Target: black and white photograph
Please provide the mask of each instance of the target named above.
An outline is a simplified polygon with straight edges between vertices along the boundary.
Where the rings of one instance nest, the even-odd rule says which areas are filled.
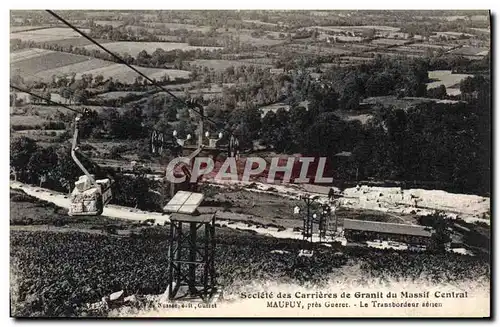
[[[473,10],[366,10],[360,7],[349,10],[247,10],[209,9],[175,10],[166,8],[142,10],[26,10],[9,10],[10,203],[9,250],[10,318],[491,318],[492,230],[492,14],[488,8]]]

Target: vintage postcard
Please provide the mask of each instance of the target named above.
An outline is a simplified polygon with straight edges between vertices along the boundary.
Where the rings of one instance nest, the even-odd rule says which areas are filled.
[[[491,235],[491,19],[489,10],[166,10],[10,10],[10,317],[94,317],[260,317],[385,317],[491,317]]]

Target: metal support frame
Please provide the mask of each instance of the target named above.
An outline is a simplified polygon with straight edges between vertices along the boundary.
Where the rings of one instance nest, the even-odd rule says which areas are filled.
[[[215,214],[211,218],[203,221],[187,218],[175,218],[171,219],[170,228],[171,237],[170,237],[168,265],[168,299],[173,300],[185,298],[200,298],[205,301],[209,301],[217,291],[216,286],[216,276],[214,263],[215,253]],[[197,239],[200,235],[204,235],[201,240]],[[187,225],[189,225],[187,230],[183,227]]]
[[[303,200],[305,203],[306,207],[305,214],[303,217],[303,250],[309,250],[312,245],[313,239],[313,226],[314,222],[312,209],[311,207],[315,200],[314,198],[306,197],[304,197]]]
[[[87,177],[91,183],[92,187],[98,187],[98,186],[95,180],[88,171],[82,164],[76,155],[78,151],[78,142],[79,126],[79,122],[82,116],[78,115],[75,119],[75,128],[72,142],[71,153],[72,158],[77,165],[80,169]]]
[[[320,215],[319,224],[319,231],[320,243],[326,242],[329,235],[328,235],[330,230],[331,230],[330,226],[331,218],[331,209],[329,205],[323,203],[322,207],[322,211]]]
[[[332,236],[338,236],[342,233],[344,224],[343,218],[339,218],[339,214],[338,216],[337,211],[341,205],[341,203],[340,199],[336,199],[331,201],[332,207],[332,213],[331,211],[332,218],[329,224],[329,228],[332,232]]]

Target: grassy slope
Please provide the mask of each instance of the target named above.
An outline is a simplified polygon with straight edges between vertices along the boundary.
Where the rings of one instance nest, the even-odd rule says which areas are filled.
[[[141,229],[132,223],[112,221],[107,218],[81,218],[74,222],[49,204],[34,200],[17,192],[11,204],[12,223],[19,223],[29,218],[38,217],[29,224],[43,224],[54,225],[54,220],[61,219],[70,227],[51,227],[48,231],[46,225],[32,228],[11,226],[11,290],[14,300],[11,313],[16,316],[69,316],[77,314],[82,303],[99,301],[104,295],[123,289],[127,294],[158,294],[164,292],[166,283],[168,228],[160,226]],[[478,278],[489,274],[489,263],[484,259],[445,254],[439,255],[404,253],[358,248],[317,248],[314,257],[309,259],[297,258],[300,241],[281,240],[225,228],[216,228],[217,239],[216,266],[219,284],[225,287],[251,280],[277,280],[302,284],[309,281],[318,284],[326,282],[331,274],[354,263],[359,264],[366,277],[397,278],[401,277],[420,278],[424,275],[435,281],[448,281]],[[88,233],[89,230],[102,229],[110,224],[129,230],[128,236],[103,233]],[[276,249],[289,251],[283,254],[270,252]]]

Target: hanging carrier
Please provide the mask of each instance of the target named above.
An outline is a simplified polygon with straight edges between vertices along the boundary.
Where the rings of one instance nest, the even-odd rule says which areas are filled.
[[[97,216],[102,214],[105,205],[112,199],[111,186],[111,182],[109,178],[98,180],[95,179],[94,175],[90,174],[80,161],[76,155],[79,150],[78,145],[78,125],[82,116],[78,115],[75,119],[75,128],[71,151],[71,155],[74,161],[84,174],[75,182],[75,186],[70,196],[70,205],[68,214],[71,216]]]

